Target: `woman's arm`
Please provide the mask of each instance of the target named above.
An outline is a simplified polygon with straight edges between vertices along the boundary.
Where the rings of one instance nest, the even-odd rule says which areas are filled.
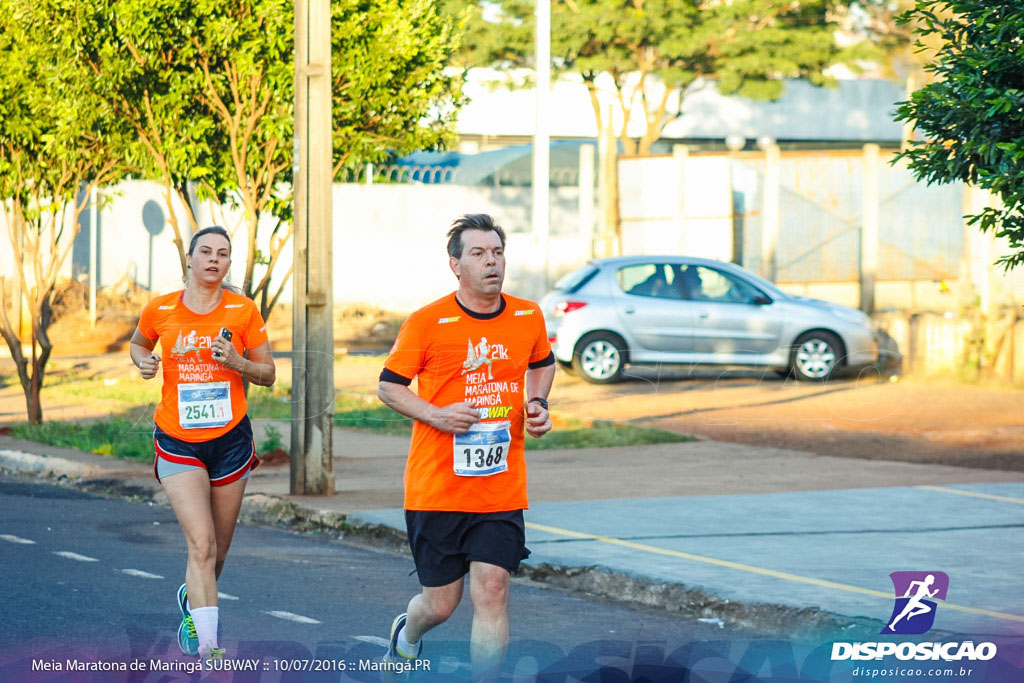
[[[237,372],[246,380],[253,384],[269,387],[276,382],[276,368],[268,341],[247,351],[250,357],[246,358],[238,353],[232,343],[218,336],[213,340],[214,359],[220,362],[226,367]]]
[[[146,337],[136,328],[130,342],[130,356],[133,362],[139,369],[142,377],[147,380],[155,377],[159,371],[160,363],[160,357],[152,352],[157,342]]]

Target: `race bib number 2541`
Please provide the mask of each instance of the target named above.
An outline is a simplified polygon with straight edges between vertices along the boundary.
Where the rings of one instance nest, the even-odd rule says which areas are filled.
[[[178,400],[179,422],[183,429],[193,429],[219,427],[229,424],[232,419],[232,409],[229,382],[208,382],[210,383],[178,384]]]
[[[491,476],[508,470],[507,458],[511,441],[510,432],[510,421],[491,423],[474,424],[466,434],[458,434],[453,436],[453,459],[454,473],[459,476]]]

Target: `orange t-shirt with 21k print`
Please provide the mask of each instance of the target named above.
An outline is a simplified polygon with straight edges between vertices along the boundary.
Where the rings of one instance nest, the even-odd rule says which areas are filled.
[[[462,512],[496,512],[528,508],[526,464],[524,454],[524,378],[530,364],[545,361],[552,354],[543,317],[537,303],[503,294],[505,308],[495,316],[475,317],[462,308],[452,293],[414,312],[403,325],[385,364],[385,369],[409,380],[417,378],[419,397],[438,407],[466,401],[481,411],[481,423],[469,434],[460,437],[441,431],[425,423],[415,420],[405,475],[405,509]]]
[[[157,426],[172,437],[189,442],[209,441],[229,431],[246,415],[247,405],[241,374],[227,368],[212,357],[212,340],[226,327],[232,334],[231,343],[240,354],[267,342],[266,326],[255,304],[246,297],[224,289],[221,303],[211,312],[201,315],[190,310],[182,300],[183,290],[156,297],[146,306],[139,321],[138,329],[148,339],[160,342],[163,379],[161,399],[153,416]]]

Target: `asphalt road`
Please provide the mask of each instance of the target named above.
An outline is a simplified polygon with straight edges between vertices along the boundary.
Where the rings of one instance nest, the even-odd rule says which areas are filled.
[[[48,663],[111,666],[141,662],[138,673],[111,671],[87,680],[175,680],[188,678],[189,671],[153,672],[153,660],[171,667],[185,667],[196,660],[183,657],[176,644],[178,613],[174,596],[184,570],[184,543],[171,510],[156,505],[115,500],[57,486],[41,484],[0,474],[0,591],[5,616],[0,621],[0,680],[81,680],[41,670]],[[259,669],[244,676],[217,672],[225,680],[290,680],[295,674],[280,668],[334,667],[335,671],[298,677],[302,680],[380,680],[377,673],[357,671],[360,662],[380,658],[391,619],[418,588],[407,557],[283,531],[240,525],[221,582],[221,643],[238,662],[252,660]],[[719,649],[750,640],[752,634],[732,633],[714,626],[582,599],[517,581],[512,589],[512,639],[508,667],[510,676],[545,670],[585,672],[595,670],[602,655],[615,656],[617,670],[635,680],[643,661],[663,662],[665,654],[703,642]],[[430,634],[425,642],[434,678],[446,680],[465,676],[471,611],[468,598],[452,620]],[[338,662],[345,662],[346,672],[337,672]]]

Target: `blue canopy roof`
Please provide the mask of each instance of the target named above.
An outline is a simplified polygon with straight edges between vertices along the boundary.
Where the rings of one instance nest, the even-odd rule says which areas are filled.
[[[442,183],[462,185],[530,185],[532,177],[532,144],[523,144],[475,154],[467,154],[456,152],[417,152],[398,159],[394,162],[396,166],[409,168],[411,180],[426,183]],[[551,142],[550,150],[551,185],[574,185],[578,182],[579,162],[579,150],[582,145],[596,145],[592,140]]]

